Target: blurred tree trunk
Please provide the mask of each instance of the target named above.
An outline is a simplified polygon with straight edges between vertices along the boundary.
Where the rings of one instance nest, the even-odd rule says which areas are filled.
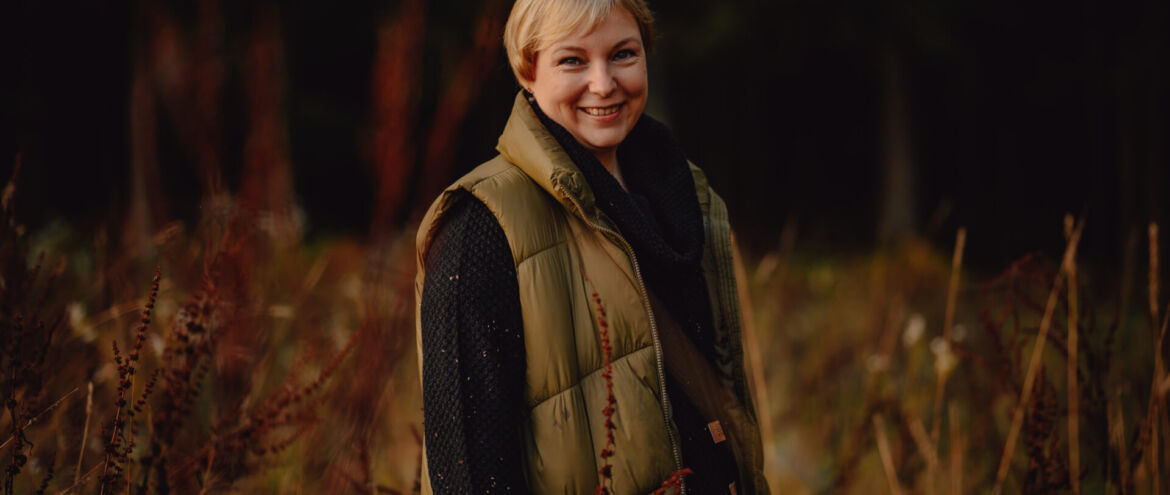
[[[405,202],[418,150],[415,139],[418,105],[419,58],[422,53],[426,22],[425,2],[421,0],[405,0],[396,14],[383,20],[379,29],[373,72],[372,90],[373,116],[373,135],[371,149],[375,176],[377,181],[375,193],[375,210],[371,230],[376,234],[395,231],[398,227],[399,212]]]
[[[373,79],[374,132],[371,145],[377,183],[375,215],[371,229],[376,238],[397,230],[410,220],[419,218],[433,199],[451,179],[451,170],[462,124],[468,111],[480,93],[483,81],[497,64],[507,3],[500,0],[485,1],[476,19],[470,47],[462,51],[437,97],[430,119],[419,118],[420,56],[423,52],[428,14],[422,0],[404,0],[396,15],[384,21],[379,32]],[[431,123],[426,129],[422,129],[421,122]]]
[[[1115,156],[1118,178],[1121,223],[1127,238],[1144,239],[1138,244],[1145,247],[1146,224],[1156,222],[1166,231],[1166,204],[1167,161],[1165,145],[1168,112],[1166,96],[1167,79],[1164,59],[1168,56],[1166,46],[1167,9],[1162,1],[1148,0],[1132,10],[1117,14],[1115,30],[1116,41],[1112,54],[1116,61],[1112,80],[1116,103],[1114,117],[1117,147]],[[1145,292],[1145,276],[1134,277],[1132,289],[1139,295]],[[1143,273],[1145,250],[1139,249],[1138,273]],[[1153,321],[1151,331],[1156,335],[1158,324]],[[1167,242],[1162,241],[1161,252],[1165,254]]]
[[[1148,72],[1144,78],[1146,83],[1144,94],[1139,95],[1144,101],[1144,116],[1146,127],[1147,156],[1145,161],[1148,169],[1147,184],[1148,210],[1150,214],[1149,220],[1165,227],[1166,216],[1166,203],[1165,198],[1168,164],[1166,160],[1166,145],[1165,147],[1167,116],[1170,111],[1166,103],[1166,92],[1168,87],[1166,63],[1168,58],[1166,29],[1168,9],[1165,0],[1146,0],[1145,5],[1145,13],[1142,17],[1144,50],[1144,59],[1141,67]]]
[[[166,217],[158,166],[156,130],[155,95],[148,61],[143,57],[135,57],[130,93],[129,115],[131,158],[131,192],[129,216],[123,232],[123,247],[134,254],[149,253],[151,234]]]
[[[882,177],[881,206],[878,227],[879,242],[886,243],[896,241],[914,233],[916,212],[915,167],[906,98],[907,94],[902,54],[892,44],[888,44],[881,54],[882,80],[881,157]]]
[[[281,36],[279,11],[274,3],[258,8],[256,16],[257,23],[251,36],[243,69],[248,108],[249,128],[245,142],[240,206],[246,212],[257,214],[258,227],[280,245],[294,242],[300,238],[300,225],[296,218],[291,168],[288,153],[288,137],[283,107],[285,91],[283,42]]]
[[[193,159],[194,165],[202,186],[202,193],[206,199],[224,193],[221,169],[224,143],[222,122],[221,97],[224,78],[223,42],[224,35],[223,16],[218,0],[199,0],[197,9],[194,33],[191,42],[173,17],[159,13],[155,16],[156,32],[154,44],[155,74],[159,95],[182,147]]]
[[[496,62],[501,44],[502,32],[508,5],[500,0],[484,1],[473,32],[472,44],[460,60],[437,105],[432,126],[427,139],[420,192],[423,196],[412,201],[421,208],[413,214],[420,219],[432,199],[453,179],[451,172],[460,127],[473,101],[478,97],[483,81]]]
[[[130,195],[127,215],[121,231],[121,247],[107,263],[105,275],[110,292],[106,294],[111,302],[138,290],[137,283],[147,278],[146,273],[153,270],[153,235],[168,219],[168,208],[159,169],[156,102],[157,94],[154,76],[158,63],[154,55],[154,46],[158,33],[155,7],[147,2],[139,2],[135,12],[134,45],[128,103],[129,109],[128,116],[130,159]]]

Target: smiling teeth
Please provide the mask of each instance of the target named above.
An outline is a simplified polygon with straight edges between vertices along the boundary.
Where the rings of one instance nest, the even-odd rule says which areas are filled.
[[[619,105],[608,107],[592,107],[584,108],[585,111],[591,115],[597,116],[601,116],[610,115],[617,112],[621,106]]]

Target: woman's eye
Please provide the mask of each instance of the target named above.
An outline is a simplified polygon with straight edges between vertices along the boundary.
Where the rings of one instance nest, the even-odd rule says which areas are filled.
[[[579,57],[572,56],[574,57],[567,57],[563,58],[558,61],[557,65],[580,65],[583,63]]]
[[[624,49],[617,52],[613,57],[616,60],[621,60],[631,58],[637,55],[632,49]]]

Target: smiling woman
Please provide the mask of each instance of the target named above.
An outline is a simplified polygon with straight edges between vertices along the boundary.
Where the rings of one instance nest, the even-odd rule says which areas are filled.
[[[661,123],[643,114],[648,88],[646,60],[653,37],[653,19],[642,0],[518,0],[507,22],[504,44],[521,90],[497,147],[499,155],[453,183],[434,202],[419,228],[416,289],[425,417],[424,493],[652,493],[680,473],[692,473],[669,490],[704,494],[769,492],[761,473],[762,449],[744,373],[732,244],[725,205]]]

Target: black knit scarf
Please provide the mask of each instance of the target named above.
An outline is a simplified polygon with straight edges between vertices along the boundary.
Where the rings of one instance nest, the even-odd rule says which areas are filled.
[[[643,114],[618,149],[618,161],[630,192],[626,192],[590,151],[582,145],[565,129],[543,113],[530,94],[528,100],[536,114],[583,174],[594,194],[597,206],[614,221],[623,237],[631,244],[650,289],[660,298],[678,322],[702,350],[709,351],[715,346],[711,336],[712,315],[700,263],[704,245],[704,229],[693,178],[685,155],[665,125]]]

